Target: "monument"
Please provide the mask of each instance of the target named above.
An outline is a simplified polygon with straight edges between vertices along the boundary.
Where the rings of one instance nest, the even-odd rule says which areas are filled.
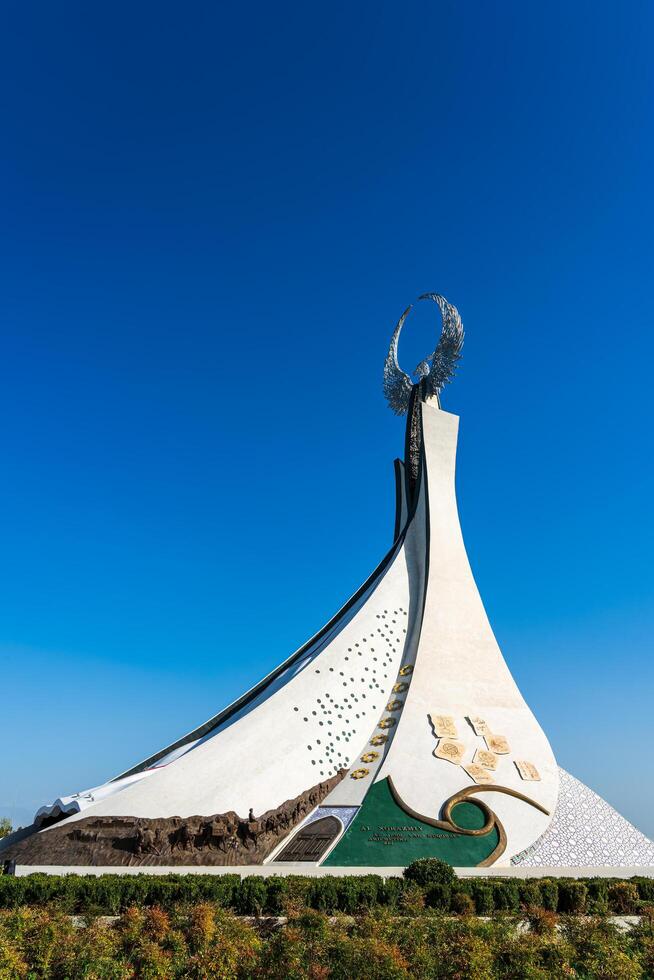
[[[384,369],[384,389],[392,411],[407,415],[404,460],[395,462],[395,532],[391,548],[361,587],[309,641],[242,697],[191,732],[98,787],[61,797],[38,810],[33,826],[3,841],[0,856],[26,868],[245,866],[270,865],[279,873],[312,867],[376,869],[403,866],[420,857],[436,856],[458,867],[654,867],[654,844],[585,786],[558,766],[549,741],[516,685],[496,641],[472,575],[460,529],[455,492],[455,462],[459,419],[442,408],[440,398],[460,359],[464,336],[460,314],[441,295],[430,293],[419,298],[438,307],[443,328],[434,352],[417,366],[414,381],[398,365],[398,342],[411,306],[402,315],[393,334]]]

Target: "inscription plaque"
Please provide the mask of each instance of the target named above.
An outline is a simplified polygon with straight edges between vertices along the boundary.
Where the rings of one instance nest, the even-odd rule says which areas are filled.
[[[463,767],[466,773],[472,778],[475,783],[480,784],[493,783],[495,782],[494,778],[489,771],[482,766],[472,762]]]
[[[499,755],[505,754],[509,754],[511,750],[508,741],[505,736],[489,734],[485,736],[485,739],[488,749],[492,752]]]
[[[526,761],[515,761],[514,763],[522,779],[526,781],[540,781],[541,779],[540,775],[536,767],[533,763]]]
[[[436,736],[440,738],[445,737],[457,739],[458,733],[453,716],[431,713],[430,716]]]
[[[472,726],[476,735],[479,736],[484,736],[492,734],[489,726],[485,719],[479,716],[468,716],[468,720]]]
[[[473,758],[473,763],[481,766],[488,770],[496,770],[498,762],[498,759],[496,755],[488,749],[478,748]]]
[[[460,742],[450,739],[442,739],[434,750],[433,753],[436,758],[444,759],[456,765],[460,764],[465,753],[465,746]]]

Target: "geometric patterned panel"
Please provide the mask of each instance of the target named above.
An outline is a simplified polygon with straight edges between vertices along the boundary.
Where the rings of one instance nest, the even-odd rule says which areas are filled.
[[[327,816],[334,816],[340,819],[343,825],[346,830],[360,807],[357,806],[336,806],[334,807],[318,807],[303,826],[305,826],[317,820]]]
[[[553,819],[547,831],[533,844],[512,858],[510,864],[525,867],[654,867],[654,844],[599,796],[560,767],[560,793]]]

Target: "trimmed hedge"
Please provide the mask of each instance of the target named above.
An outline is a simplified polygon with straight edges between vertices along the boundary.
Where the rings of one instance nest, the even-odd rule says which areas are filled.
[[[56,903],[59,909],[68,913],[87,912],[115,915],[132,906],[171,908],[179,904],[209,901],[225,908],[236,908],[242,883],[239,875],[149,875],[53,876],[40,873],[24,877],[0,876],[0,909],[10,909],[25,906],[42,906]]]
[[[494,891],[492,883],[485,879],[471,882],[471,896],[474,902],[476,914],[484,916],[490,915],[495,911],[494,900]]]
[[[586,886],[583,882],[570,879],[559,882],[559,911],[572,914],[582,914],[586,912],[587,901],[588,897],[588,890]]]
[[[26,906],[56,906],[61,912],[116,915],[131,907],[157,907],[170,910],[178,906],[207,902],[243,915],[285,915],[290,909],[307,908],[330,914],[343,913],[352,915],[381,907],[399,911],[409,911],[421,907],[441,913],[459,913],[472,910],[482,916],[540,908],[570,914],[588,913],[595,914],[638,912],[643,905],[654,904],[654,880],[646,878],[620,879],[514,879],[488,878],[456,879],[451,883],[431,879],[420,885],[409,877],[384,879],[377,875],[309,877],[300,876],[278,877],[240,876],[233,874],[207,875],[152,875],[52,876],[38,873],[24,877],[0,876],[0,909],[14,909]]]
[[[549,911],[557,911],[559,898],[558,881],[550,879],[540,879],[538,883],[540,888],[541,898],[540,906]]]

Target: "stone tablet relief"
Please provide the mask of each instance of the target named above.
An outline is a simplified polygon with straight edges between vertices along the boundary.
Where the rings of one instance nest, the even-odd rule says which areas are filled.
[[[457,738],[458,734],[454,719],[452,716],[434,713],[430,713],[430,717],[435,733],[438,738]]]
[[[434,750],[433,755],[437,758],[446,760],[456,765],[460,765],[463,759],[465,752],[465,746],[461,742],[451,739],[442,739]]]
[[[511,750],[508,741],[505,736],[489,734],[484,737],[488,748],[492,752],[499,755],[509,754]]]
[[[491,751],[487,749],[479,748],[478,747],[473,758],[473,763],[482,767],[488,770],[496,770],[498,762],[497,756]]]
[[[526,781],[540,781],[541,777],[535,765],[528,761],[515,761],[514,763],[522,779]]]
[[[489,726],[485,719],[479,716],[467,716],[467,719],[472,726],[476,735],[481,737],[492,734]]]
[[[340,769],[337,774],[258,816],[241,817],[234,811],[185,817],[148,818],[106,815],[85,817],[71,824],[65,821],[56,824],[43,833],[36,833],[17,843],[8,856],[25,865],[105,866],[230,866],[261,865],[272,852],[325,798],[346,775],[346,769]]]
[[[490,784],[495,782],[494,778],[489,771],[482,766],[473,762],[463,767],[465,772],[472,778],[475,783],[480,784]]]

